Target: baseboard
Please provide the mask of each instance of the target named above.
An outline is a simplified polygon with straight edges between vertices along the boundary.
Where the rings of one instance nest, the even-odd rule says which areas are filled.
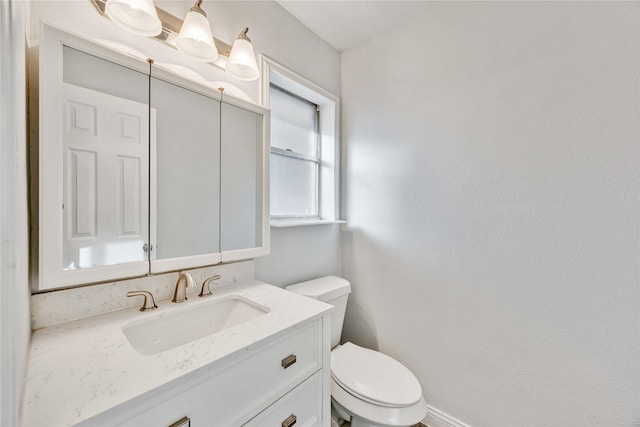
[[[428,406],[428,412],[426,417],[423,421],[424,424],[429,427],[470,427],[470,426],[447,414],[435,408]]]

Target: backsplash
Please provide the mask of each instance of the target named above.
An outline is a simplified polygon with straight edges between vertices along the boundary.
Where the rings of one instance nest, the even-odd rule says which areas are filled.
[[[127,291],[144,290],[151,292],[158,305],[170,303],[168,299],[172,298],[179,272],[173,272],[138,278],[130,279],[95,285],[31,295],[31,321],[33,330],[137,306],[142,306],[142,297],[126,297]],[[215,296],[215,288],[255,278],[255,268],[253,260],[186,270],[192,275],[198,286],[187,289],[187,295],[197,297],[202,283],[206,278],[219,274],[222,278],[209,284]]]

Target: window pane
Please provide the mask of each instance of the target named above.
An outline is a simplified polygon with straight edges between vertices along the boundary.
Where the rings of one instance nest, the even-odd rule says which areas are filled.
[[[309,102],[289,94],[271,85],[270,94],[271,124],[271,146],[311,156],[317,156],[316,143],[316,126],[317,106]]]
[[[271,190],[270,199],[272,216],[318,216],[317,191],[317,164],[314,162],[271,153]]]

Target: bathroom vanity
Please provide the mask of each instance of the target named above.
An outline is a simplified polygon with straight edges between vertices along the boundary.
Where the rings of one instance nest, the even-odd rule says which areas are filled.
[[[269,110],[177,73],[155,62],[121,52],[43,24],[39,56],[38,106],[39,110],[36,181],[38,225],[32,244],[35,294],[32,298],[32,337],[22,407],[22,426],[200,426],[329,425],[330,306],[255,280],[247,280],[216,287],[211,297],[190,296],[183,304],[166,301],[167,282],[179,271],[207,266],[220,270],[236,268],[232,262],[269,254],[268,163]],[[126,297],[127,291],[153,290],[162,291],[157,310],[142,312],[137,307],[121,309],[134,302]],[[214,271],[198,281],[220,274],[225,279],[224,271]],[[56,324],[47,324],[47,319],[60,319]]]
[[[32,338],[23,403],[22,425],[27,426],[62,426],[71,425],[94,426],[171,426],[175,425],[206,426],[266,425],[291,426],[329,425],[330,402],[329,375],[331,306],[264,283],[253,281],[218,287],[211,298],[191,298],[183,305],[160,300],[158,309],[147,313],[131,308],[37,330]],[[215,328],[207,332],[207,322],[217,322]]]

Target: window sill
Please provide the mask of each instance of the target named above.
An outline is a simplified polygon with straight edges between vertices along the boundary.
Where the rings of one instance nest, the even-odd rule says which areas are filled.
[[[334,220],[312,219],[271,219],[270,224],[271,228],[283,228],[303,226],[321,225],[328,224],[344,224],[347,222],[343,220]]]

